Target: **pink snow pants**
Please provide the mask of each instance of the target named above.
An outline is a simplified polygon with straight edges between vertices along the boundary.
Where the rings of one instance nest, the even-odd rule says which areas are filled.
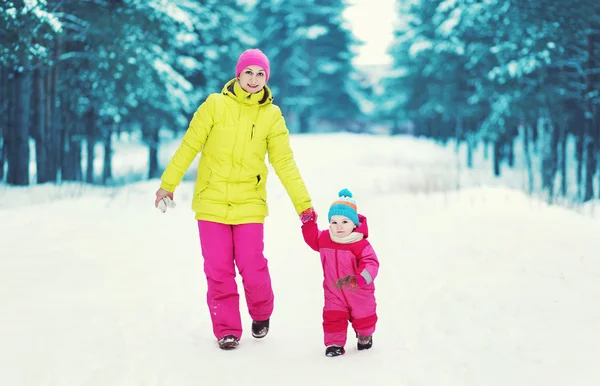
[[[212,322],[214,335],[218,339],[226,335],[234,335],[240,339],[242,335],[242,328],[239,304],[239,296],[235,279],[236,275],[235,264],[242,279],[248,311],[252,320],[265,320],[270,318],[274,307],[274,295],[272,289],[267,259],[263,256],[264,244],[263,238],[264,232],[263,224],[257,223],[230,225],[206,221],[198,220],[199,237],[204,261],[204,270],[207,280],[207,302]]]
[[[324,346],[334,345],[345,346],[347,338],[348,322],[350,322],[355,332],[363,336],[368,336],[374,333],[378,317],[375,310],[377,306],[373,286],[369,289],[359,289],[355,291],[345,289],[341,291],[325,287],[325,295],[323,311]]]

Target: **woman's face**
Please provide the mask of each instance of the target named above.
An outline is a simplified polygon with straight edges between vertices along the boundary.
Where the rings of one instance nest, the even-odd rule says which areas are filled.
[[[266,74],[263,68],[255,65],[252,65],[245,68],[240,74],[238,80],[241,86],[245,91],[253,94],[258,92],[262,90],[266,83]]]

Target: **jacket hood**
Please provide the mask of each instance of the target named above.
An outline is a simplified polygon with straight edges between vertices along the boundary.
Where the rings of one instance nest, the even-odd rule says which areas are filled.
[[[359,221],[359,225],[358,226],[354,231],[354,232],[363,234],[364,238],[368,238],[368,228],[367,219],[364,215],[358,214]]]
[[[246,91],[242,88],[237,80],[237,78],[233,78],[224,85],[222,89],[222,94],[230,97],[236,100],[240,103],[250,105],[266,105],[272,103],[273,99],[272,93],[269,87],[265,84],[264,88],[260,92],[253,94]]]

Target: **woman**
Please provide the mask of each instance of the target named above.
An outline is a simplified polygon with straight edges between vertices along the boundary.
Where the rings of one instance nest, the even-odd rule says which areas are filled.
[[[270,62],[264,53],[257,49],[251,49],[242,53],[236,65],[235,78],[226,83],[221,92],[209,95],[195,113],[178,149],[170,161],[161,178],[161,184],[156,194],[155,207],[173,198],[173,192],[197,154],[201,152],[192,205],[197,221],[207,283],[207,301],[215,335],[221,349],[231,349],[238,346],[242,330],[234,263],[238,269],[242,278],[249,313],[252,319],[252,336],[262,339],[268,333],[274,300],[267,260],[263,255],[264,219],[268,215],[266,187],[268,170],[264,160],[266,155],[284,186],[298,214],[304,219],[313,213],[311,199],[295,163],[289,140],[289,133],[279,107],[272,103],[274,97],[266,84],[270,73]]]

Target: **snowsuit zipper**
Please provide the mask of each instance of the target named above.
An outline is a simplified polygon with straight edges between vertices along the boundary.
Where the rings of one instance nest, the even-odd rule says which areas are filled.
[[[335,258],[336,270],[337,278],[340,279],[339,259],[338,258],[338,250],[336,247],[335,252]],[[345,294],[344,288],[343,287],[340,291],[345,301],[345,305],[349,305],[348,301]]]

